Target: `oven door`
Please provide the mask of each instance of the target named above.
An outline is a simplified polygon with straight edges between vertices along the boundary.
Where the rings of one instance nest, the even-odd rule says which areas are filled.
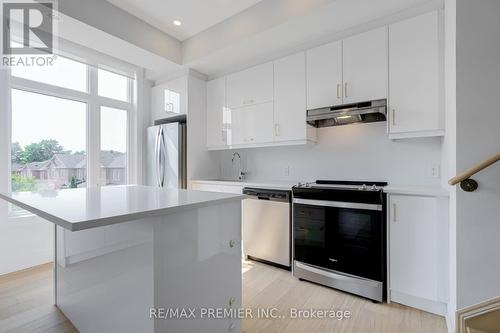
[[[293,217],[294,259],[301,262],[378,281],[383,281],[383,220],[382,205],[372,204],[340,202],[321,200],[317,200],[294,198],[293,203]]]

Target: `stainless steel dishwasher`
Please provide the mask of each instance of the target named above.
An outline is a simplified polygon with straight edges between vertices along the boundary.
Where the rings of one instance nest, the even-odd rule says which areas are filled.
[[[243,189],[243,194],[247,195],[247,199],[243,200],[242,208],[243,234],[243,249],[245,256],[250,259],[259,261],[288,269],[291,267],[291,191],[247,187]]]

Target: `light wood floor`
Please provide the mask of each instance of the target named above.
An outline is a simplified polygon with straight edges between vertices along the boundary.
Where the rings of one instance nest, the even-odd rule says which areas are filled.
[[[244,333],[298,332],[373,333],[381,332],[388,333],[437,333],[446,332],[445,322],[443,318],[424,312],[396,304],[376,304],[362,298],[310,283],[292,278],[289,272],[263,264],[248,261],[243,264],[243,306],[251,308],[256,312],[257,308],[276,308],[279,313],[288,316],[290,308],[305,309],[334,309],[351,311],[352,317],[341,321],[334,319],[244,319],[243,324]],[[52,265],[48,264],[0,277],[0,332],[78,332],[52,303]]]

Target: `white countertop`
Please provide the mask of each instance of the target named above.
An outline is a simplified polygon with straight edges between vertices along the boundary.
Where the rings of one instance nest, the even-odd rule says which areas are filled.
[[[42,191],[38,192],[16,192],[9,194],[0,193],[0,198],[8,201],[30,212],[71,231],[76,231],[149,217],[158,216],[235,200],[242,200],[245,196],[236,194],[220,193],[173,189],[163,189],[155,187],[132,185],[127,186],[116,186]]]
[[[425,186],[403,185],[394,185],[390,184],[384,187],[384,192],[390,194],[413,195],[427,196],[448,197],[450,192],[439,186]]]
[[[236,180],[214,180],[209,179],[207,180],[192,180],[193,183],[207,184],[218,185],[235,186],[246,187],[254,187],[266,189],[291,190],[293,186],[299,182],[293,181],[264,181],[266,180],[260,181],[244,180],[240,181]]]
[[[299,182],[285,181],[251,181],[245,180],[241,181],[231,180],[208,180],[193,180],[192,182],[201,184],[222,185],[229,186],[252,187],[265,188],[283,190],[292,190],[290,189]],[[433,196],[438,196],[445,197],[449,196],[449,191],[439,186],[402,185],[390,184],[383,188],[385,193],[392,194],[412,195]]]

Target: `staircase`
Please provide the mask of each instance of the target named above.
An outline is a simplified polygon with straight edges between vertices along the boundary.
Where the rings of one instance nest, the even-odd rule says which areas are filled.
[[[457,312],[457,333],[500,333],[500,297],[499,297],[463,309]]]

